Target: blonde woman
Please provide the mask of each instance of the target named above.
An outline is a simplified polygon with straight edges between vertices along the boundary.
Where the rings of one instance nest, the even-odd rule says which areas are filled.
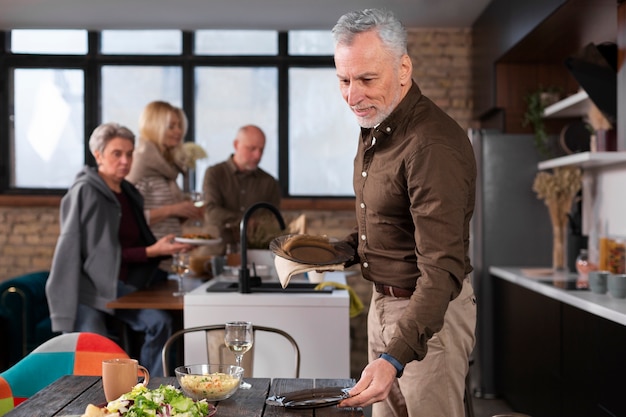
[[[185,172],[182,149],[183,138],[187,131],[187,119],[183,110],[163,101],[153,101],[144,108],[139,121],[139,143],[135,152],[133,165],[127,179],[136,186],[144,198],[145,214],[153,234],[158,238],[170,234],[180,235],[182,231],[182,223],[189,218],[201,218],[203,214],[202,209],[195,207],[191,201],[185,200],[182,192],[176,181],[179,175]]]

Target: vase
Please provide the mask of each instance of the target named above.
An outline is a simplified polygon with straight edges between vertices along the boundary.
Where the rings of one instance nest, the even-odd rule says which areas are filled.
[[[552,265],[554,272],[562,272],[566,270],[567,266],[567,255],[566,245],[567,239],[567,217],[564,221],[558,221],[553,224],[553,242]]]

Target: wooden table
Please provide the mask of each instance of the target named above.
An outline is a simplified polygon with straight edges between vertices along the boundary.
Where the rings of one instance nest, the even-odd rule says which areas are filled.
[[[171,295],[177,290],[177,282],[173,280],[168,280],[164,282],[159,282],[147,288],[138,290],[107,303],[107,308],[120,309],[150,309],[173,310],[178,310],[182,311],[184,306],[183,297]],[[186,277],[184,282],[185,288],[190,291],[203,283],[200,279]]]
[[[170,311],[173,322],[173,332],[183,328],[183,319],[184,297],[180,296],[174,296],[172,293],[178,289],[177,282],[169,279],[165,281],[156,283],[149,287],[138,290],[107,303],[107,308],[118,309],[153,309],[166,310]],[[121,337],[121,344],[123,349],[132,357],[139,357],[141,344],[143,343],[143,335],[135,332],[127,326],[123,326]],[[203,283],[200,278],[186,277],[183,282],[186,290],[191,291]],[[182,364],[182,352],[179,352],[180,361]]]
[[[315,409],[304,409],[297,410],[280,407],[265,405],[265,399],[270,395],[280,394],[315,387],[348,387],[353,385],[354,381],[350,379],[289,379],[245,378],[247,382],[251,383],[252,388],[248,390],[239,390],[229,399],[216,403],[217,409],[216,417],[229,417],[240,416],[244,417],[303,416],[324,417],[328,416],[349,417],[364,417],[361,408],[340,408],[333,406]],[[94,376],[80,376],[68,375],[57,380],[8,413],[5,417],[62,417],[79,416],[85,411],[87,404],[101,404],[106,403],[103,390],[101,378]],[[155,388],[162,384],[170,384],[179,387],[175,377],[155,377],[150,379],[149,388]]]

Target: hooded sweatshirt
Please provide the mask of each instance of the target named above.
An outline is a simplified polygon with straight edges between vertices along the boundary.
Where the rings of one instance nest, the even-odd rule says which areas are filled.
[[[96,169],[86,166],[77,176],[74,183],[63,198],[60,207],[60,224],[61,232],[57,242],[49,278],[46,284],[46,291],[51,317],[53,331],[73,331],[78,303],[83,304],[102,311],[111,312],[105,305],[117,297],[117,286],[122,250],[119,240],[119,229],[121,214],[121,207],[115,195],[99,175]],[[140,231],[142,243],[147,247],[156,241],[149,228],[143,215],[143,200],[136,188],[127,181],[123,181],[121,187],[131,203]],[[154,258],[144,263],[130,265],[127,283],[140,289],[149,283],[156,269],[159,259]]]

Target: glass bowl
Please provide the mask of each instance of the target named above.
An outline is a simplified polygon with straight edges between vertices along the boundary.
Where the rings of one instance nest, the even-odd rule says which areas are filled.
[[[182,391],[188,396],[195,400],[220,401],[230,397],[238,390],[242,378],[244,369],[241,367],[233,365],[215,364],[199,364],[182,366],[175,368],[175,374]]]

